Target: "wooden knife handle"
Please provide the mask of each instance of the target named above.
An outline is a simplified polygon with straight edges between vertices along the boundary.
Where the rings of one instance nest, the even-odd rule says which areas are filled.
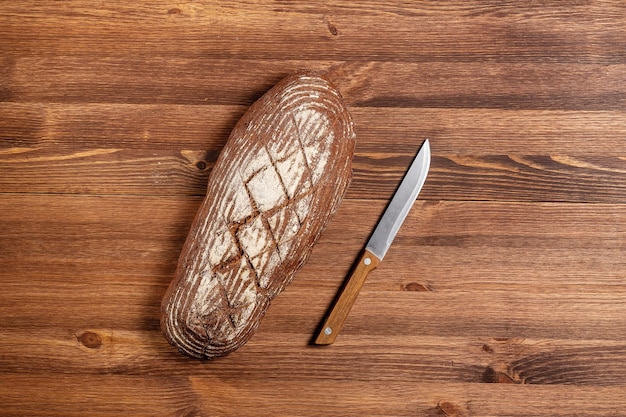
[[[380,261],[373,253],[365,249],[362,253],[352,273],[345,283],[341,291],[325,321],[315,341],[315,344],[322,345],[332,344],[343,326],[349,313],[368,274],[377,267]]]

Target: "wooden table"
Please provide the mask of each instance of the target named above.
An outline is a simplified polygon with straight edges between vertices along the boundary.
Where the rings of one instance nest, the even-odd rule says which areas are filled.
[[[0,25],[0,416],[617,416],[626,410],[626,10],[623,1],[498,2],[494,1],[348,2],[112,2],[4,2]],[[228,357],[205,362],[184,358],[166,343],[159,330],[159,306],[213,165],[234,124],[252,102],[285,75],[305,67],[325,72],[337,83],[353,114],[358,137],[353,180],[346,199],[296,279],[273,303],[250,343]],[[433,155],[430,175],[419,199],[381,266],[369,277],[335,345],[319,348],[309,342],[411,159],[425,138],[430,138]]]

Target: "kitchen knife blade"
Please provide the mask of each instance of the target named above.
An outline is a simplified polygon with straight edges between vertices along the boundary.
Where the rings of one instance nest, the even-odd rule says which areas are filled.
[[[315,340],[315,344],[322,345],[332,344],[344,324],[349,313],[368,274],[377,267],[384,257],[397,233],[408,214],[427,177],[431,159],[429,142],[427,138],[408,170],[377,225],[369,240],[361,254],[352,273],[344,285],[341,291]]]

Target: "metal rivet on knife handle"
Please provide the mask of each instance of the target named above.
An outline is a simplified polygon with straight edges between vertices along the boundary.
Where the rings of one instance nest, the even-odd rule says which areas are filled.
[[[408,214],[424,183],[430,166],[430,146],[427,138],[408,170],[389,204],[378,223],[363,252],[354,270],[346,282],[315,340],[315,344],[326,345],[333,343],[344,324],[352,306],[356,300],[358,294],[369,272],[376,268],[385,255],[403,222]]]

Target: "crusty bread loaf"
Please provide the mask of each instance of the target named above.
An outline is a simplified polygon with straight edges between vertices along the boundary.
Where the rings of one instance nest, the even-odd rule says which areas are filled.
[[[199,358],[210,358],[227,354],[243,345],[252,335],[273,298],[283,290],[306,260],[330,217],[337,209],[352,178],[351,163],[354,151],[353,122],[338,91],[325,79],[311,72],[302,72],[285,78],[250,107],[234,128],[209,177],[207,193],[194,220],[180,256],[175,276],[163,300],[161,325],[165,337],[184,354]]]

